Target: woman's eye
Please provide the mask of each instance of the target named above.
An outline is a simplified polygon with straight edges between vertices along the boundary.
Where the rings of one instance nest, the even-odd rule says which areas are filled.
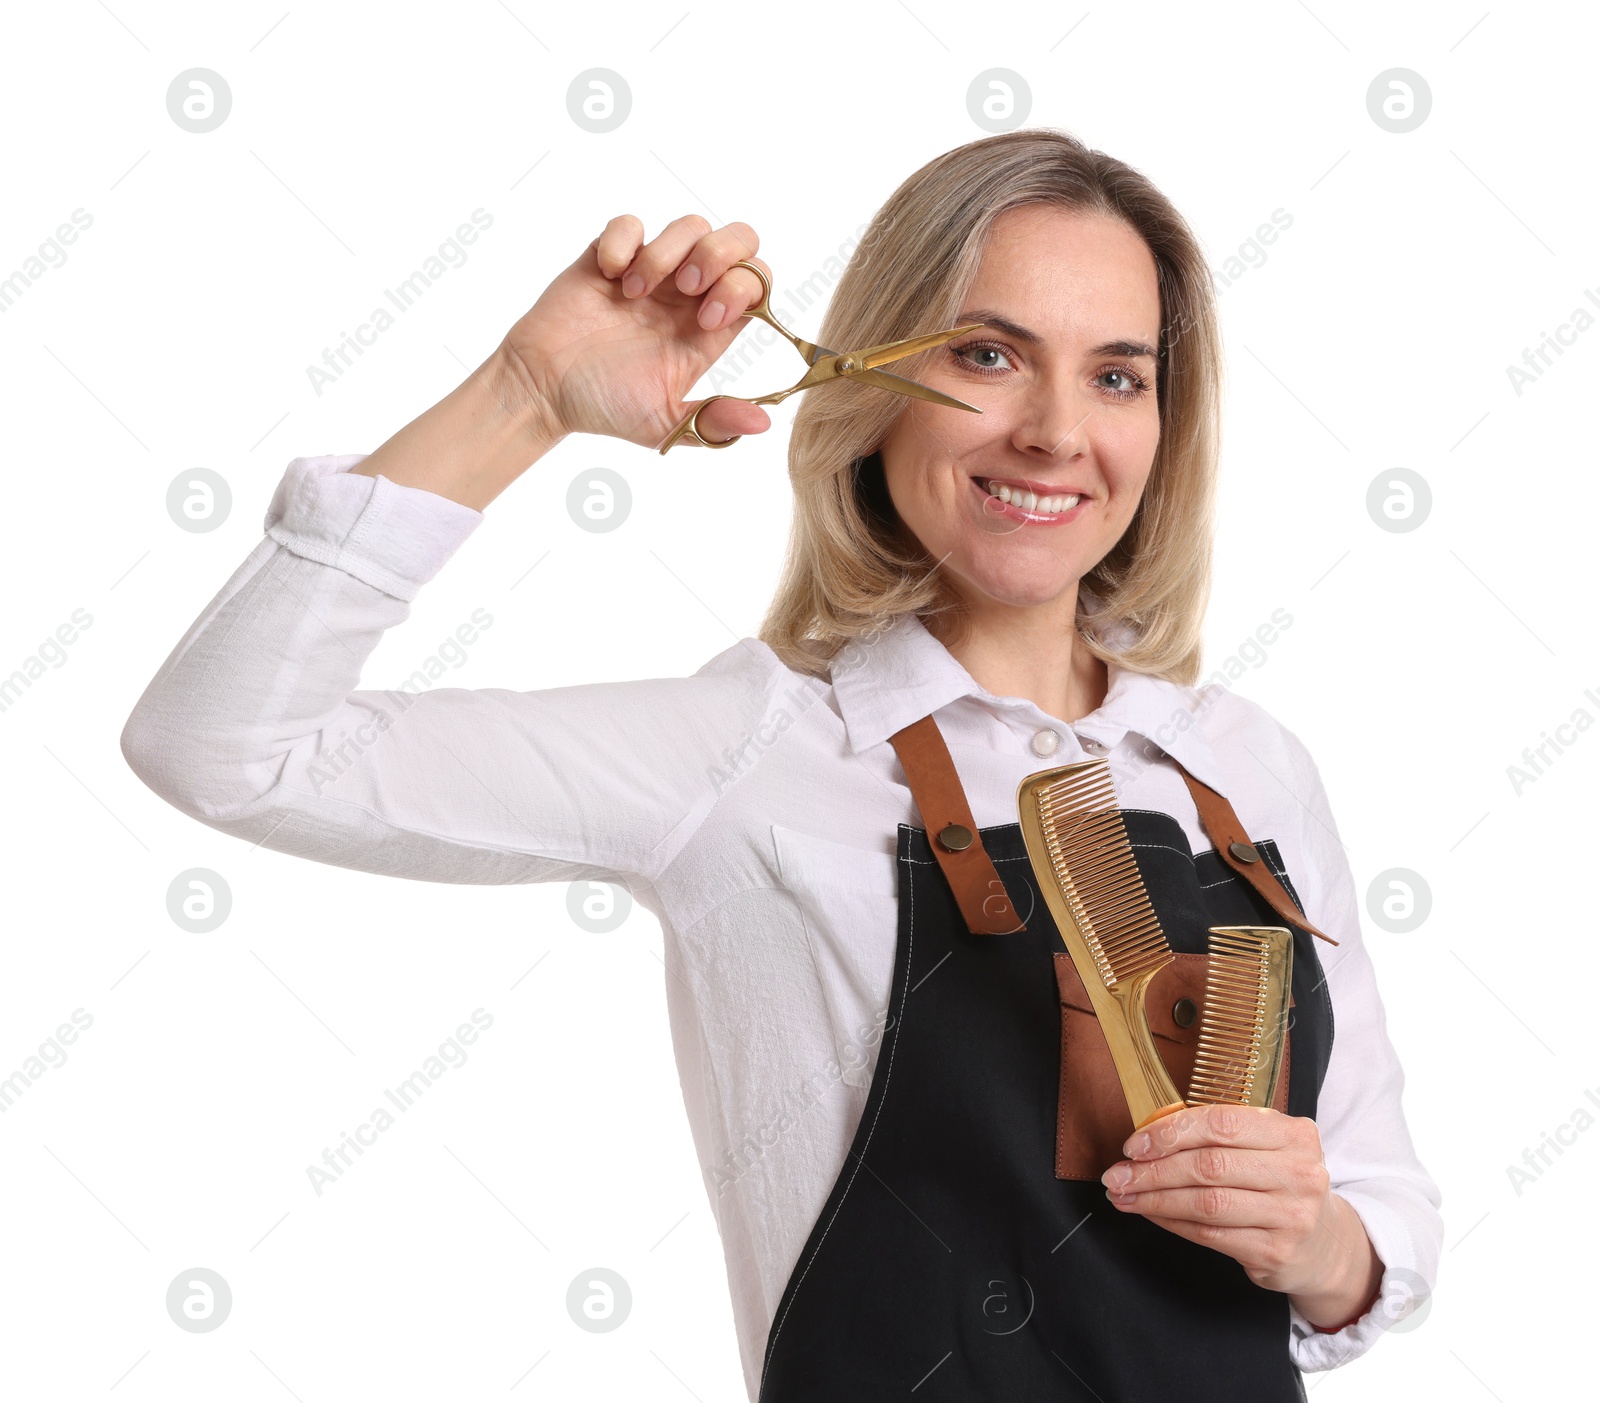
[[[969,366],[982,371],[998,371],[1015,368],[1004,348],[992,343],[985,342],[967,343],[952,352],[959,358],[965,360]]]
[[[1145,382],[1128,371],[1114,367],[1101,371],[1101,378],[1113,377],[1122,383],[1118,385],[1104,385],[1117,398],[1132,398],[1144,392],[1147,387]]]

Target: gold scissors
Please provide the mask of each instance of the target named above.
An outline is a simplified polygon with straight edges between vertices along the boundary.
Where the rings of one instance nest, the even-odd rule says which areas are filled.
[[[765,322],[796,347],[810,368],[796,384],[783,390],[752,398],[716,394],[703,401],[675,427],[658,450],[662,455],[677,444],[723,449],[740,440],[738,435],[721,442],[709,442],[698,433],[698,414],[717,400],[736,399],[755,405],[774,405],[793,394],[844,377],[943,406],[981,413],[980,409],[911,380],[880,371],[876,368],[983,328],[983,323],[967,324],[948,331],[928,334],[840,354],[797,337],[776,319],[770,308],[771,283],[766,273],[754,263],[742,259],[730,266],[751,270],[759,279],[764,289],[760,300],[741,314]]]

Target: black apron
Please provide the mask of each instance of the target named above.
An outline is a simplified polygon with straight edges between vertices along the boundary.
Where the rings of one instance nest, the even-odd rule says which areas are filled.
[[[898,938],[887,1020],[867,1101],[844,1164],[792,1272],[768,1333],[760,1403],[882,1403],[886,1400],[1061,1399],[1120,1403],[1305,1400],[1300,1374],[1290,1358],[1288,1297],[1255,1285],[1236,1260],[1110,1205],[1101,1183],[1057,1179],[1054,1164],[1061,1069],[1061,1007],[1053,960],[1063,945],[1036,883],[1018,823],[985,828],[977,834],[1025,928],[1010,934],[972,934],[925,828],[898,826]],[[1286,923],[1214,849],[1193,857],[1183,829],[1169,814],[1122,810],[1140,873],[1169,943],[1177,952],[1206,953],[1209,925]],[[1313,1118],[1332,1043],[1332,1011],[1312,936],[1295,928],[1288,1114]],[[1260,858],[1289,885],[1274,841],[1255,843]],[[947,782],[960,788],[940,740]]]

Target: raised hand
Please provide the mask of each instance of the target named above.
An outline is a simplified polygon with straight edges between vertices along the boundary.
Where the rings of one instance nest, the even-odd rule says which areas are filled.
[[[557,431],[611,435],[647,447],[656,447],[694,404],[682,398],[728,347],[744,323],[743,311],[760,300],[761,282],[748,270],[731,268],[740,259],[768,266],[754,257],[760,239],[749,225],[738,221],[716,230],[700,215],[686,215],[669,223],[656,238],[645,243],[643,223],[634,215],[613,218],[599,236],[552,283],[505,337],[504,351],[522,379],[530,401]],[[706,438],[722,439],[766,430],[772,421],[762,408],[725,400],[709,407],[700,422]]]

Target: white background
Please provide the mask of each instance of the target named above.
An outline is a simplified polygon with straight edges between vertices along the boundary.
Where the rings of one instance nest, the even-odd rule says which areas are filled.
[[[640,910],[610,936],[575,928],[564,887],[467,888],[389,880],[249,848],[168,808],[126,768],[117,737],[139,693],[194,616],[256,543],[272,488],[293,456],[368,451],[455,386],[613,214],[638,213],[651,236],[684,212],[754,224],[780,293],[819,272],[911,170],[984,132],[968,115],[967,88],[983,69],[1010,68],[1032,88],[1027,124],[1059,126],[1146,172],[1194,225],[1217,269],[1278,209],[1293,217],[1265,259],[1220,292],[1229,371],[1218,567],[1207,662],[1216,667],[1280,607],[1294,622],[1237,685],[1303,738],[1320,764],[1361,893],[1387,868],[1420,873],[1433,893],[1429,919],[1404,935],[1367,921],[1419,1153],[1443,1188],[1447,1252],[1428,1316],[1345,1369],[1306,1379],[1318,1399],[1537,1398],[1565,1385],[1590,1330],[1597,1126],[1517,1192],[1506,1169],[1596,1093],[1588,888],[1600,735],[1589,730],[1518,794],[1506,768],[1600,690],[1593,622],[1596,328],[1518,395],[1506,369],[1600,289],[1593,162],[1596,19],[1589,7],[1356,4],[1046,8],[868,0],[845,8],[530,4],[214,6],[109,1],[10,10],[0,279],[82,208],[93,225],[0,315],[7,483],[0,675],[20,665],[80,607],[94,622],[0,718],[8,802],[0,1079],[15,1073],[78,1007],[94,1024],[0,1116],[6,1234],[0,1391],[19,1398],[302,1398],[743,1398],[718,1241],[684,1119],[664,1014],[659,928]],[[786,537],[785,405],[773,433],[713,458],[574,437],[522,478],[373,656],[363,686],[394,687],[479,607],[494,618],[447,685],[521,688],[686,673],[758,626]],[[495,1020],[459,1066],[319,1198],[305,1171],[479,1007]],[[348,372],[317,395],[305,371],[480,207],[493,226]],[[568,483],[596,465],[622,473],[635,497],[624,529],[586,534],[566,514]],[[580,1332],[564,1305],[569,1282],[600,1265],[631,1283],[632,1315],[613,1333]],[[221,1329],[191,1335],[167,1317],[167,1285],[193,1266],[221,1273],[235,1301]],[[167,886],[193,866],[224,876],[234,909],[214,933],[188,934],[167,916]],[[167,517],[167,485],[196,466],[219,472],[234,494],[224,526],[193,535]],[[190,134],[167,115],[168,84],[194,66],[223,75],[234,106],[217,130]],[[568,84],[594,66],[623,75],[634,105],[620,128],[594,135],[568,117]],[[1423,75],[1434,103],[1420,128],[1396,135],[1368,116],[1368,84],[1394,66]],[[1423,475],[1433,509],[1416,531],[1382,531],[1366,510],[1369,483],[1399,466]],[[791,383],[799,358],[767,350],[734,388],[749,395]],[[822,306],[785,319],[814,335]]]

